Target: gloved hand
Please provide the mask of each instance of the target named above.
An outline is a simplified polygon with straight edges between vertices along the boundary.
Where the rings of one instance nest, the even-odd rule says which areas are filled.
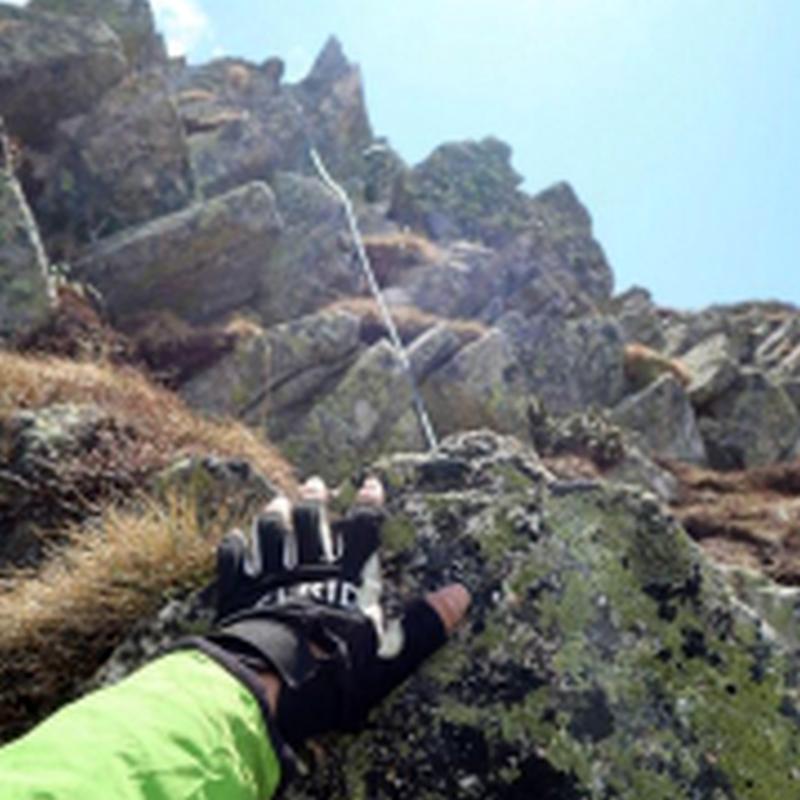
[[[252,673],[275,672],[281,684],[273,719],[279,733],[293,748],[308,738],[333,730],[354,730],[362,724],[370,708],[406,679],[426,657],[440,647],[467,610],[470,595],[459,583],[409,603],[400,622],[385,624],[380,603],[381,585],[379,555],[383,489],[373,478],[360,491],[356,507],[342,521],[328,525],[325,502],[328,493],[320,479],[312,479],[304,488],[304,501],[293,509],[284,497],[273,502],[255,523],[251,543],[238,530],[225,537],[218,551],[217,600],[217,627],[203,642],[201,647],[253,686]]]

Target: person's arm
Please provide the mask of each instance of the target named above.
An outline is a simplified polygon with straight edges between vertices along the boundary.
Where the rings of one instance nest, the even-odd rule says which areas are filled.
[[[470,595],[458,584],[439,590],[413,605],[393,654],[381,654],[382,621],[375,622],[380,585],[376,556],[379,538],[374,516],[352,518],[339,531],[335,559],[285,569],[283,538],[292,536],[289,501],[279,497],[258,521],[252,551],[238,536],[228,537],[220,550],[218,607],[219,625],[209,636],[184,641],[182,649],[158,659],[114,686],[96,692],[62,709],[26,736],[0,750],[1,800],[243,800],[268,800],[287,776],[295,747],[320,732],[356,726],[369,708],[400,682],[453,631],[466,612]],[[309,547],[326,531],[324,499],[307,489],[298,519],[305,519],[303,553],[322,553],[323,547]],[[358,591],[357,604],[321,601],[307,590],[317,588],[320,566],[333,581]],[[381,505],[383,488],[371,484],[379,502],[370,501],[369,490],[358,495],[361,505]]]
[[[264,724],[264,713],[250,690],[206,655],[188,649],[159,658],[116,685],[103,689],[67,706],[20,739],[0,750],[0,783],[2,800],[169,800],[264,800],[272,796],[281,780],[281,767]]]

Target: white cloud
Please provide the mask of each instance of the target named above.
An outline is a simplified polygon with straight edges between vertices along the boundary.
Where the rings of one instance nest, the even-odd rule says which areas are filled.
[[[158,26],[165,36],[169,53],[174,56],[187,54],[205,38],[211,34],[211,22],[196,0],[152,0],[152,4]]]
[[[5,3],[12,5],[22,6],[26,5],[27,1],[28,0],[4,0]]]

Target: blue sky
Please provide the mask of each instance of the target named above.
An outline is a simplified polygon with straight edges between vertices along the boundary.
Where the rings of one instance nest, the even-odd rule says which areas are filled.
[[[198,62],[225,53],[260,61],[274,54],[285,59],[290,80],[304,75],[329,33],[339,36],[349,57],[362,66],[372,123],[413,164],[443,141],[497,135],[514,147],[514,164],[531,192],[563,179],[570,181],[593,215],[596,232],[615,270],[618,290],[635,283],[650,288],[659,304],[685,308],[749,299],[780,299],[800,304],[800,0],[368,0],[295,0],[287,4],[260,0],[152,0],[173,47]]]

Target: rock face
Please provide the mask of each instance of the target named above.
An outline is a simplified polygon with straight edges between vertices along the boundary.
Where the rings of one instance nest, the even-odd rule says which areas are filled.
[[[672,375],[664,375],[638,394],[628,397],[614,410],[612,418],[620,426],[637,432],[649,450],[661,457],[703,464],[706,460],[705,447],[698,428],[694,412],[686,392]]]
[[[292,800],[317,797],[572,798],[767,800],[798,795],[797,659],[790,622],[798,593],[789,589],[780,597],[744,580],[734,587],[651,498],[595,481],[555,481],[533,451],[486,431],[449,438],[435,454],[389,457],[374,466],[389,490],[390,517],[385,530],[385,566],[391,603],[454,579],[466,582],[475,598],[466,625],[445,650],[373,713],[364,733],[330,740],[326,758],[286,792]],[[174,605],[127,642],[105,672],[118,678],[179,633],[199,613]]]
[[[73,521],[86,515],[101,492],[103,469],[123,447],[130,434],[116,425],[114,421],[94,405],[57,404],[36,412],[19,411],[0,417],[0,441],[6,454],[0,481],[0,567],[11,563],[29,566],[40,560],[46,541],[67,521]],[[120,483],[118,489],[126,488]]]
[[[339,384],[301,420],[293,431],[281,443],[282,449],[294,463],[303,464],[306,469],[315,469],[334,480],[344,479],[368,454],[372,457],[395,448],[416,450],[424,446],[424,440],[413,420],[406,424],[404,419],[412,403],[411,387],[396,351],[385,341],[380,341],[362,355]]]
[[[709,415],[700,422],[707,442],[712,465],[725,469],[764,465],[780,460],[790,452],[800,433],[800,416],[786,393],[759,370],[745,369],[727,392],[709,406]]]
[[[165,215],[189,205],[195,197],[194,180],[182,125],[163,78],[156,73],[133,75],[108,92],[90,114],[59,128],[54,146],[55,154],[43,196],[37,204],[37,216],[45,230],[71,231],[74,239],[85,240],[108,236],[121,229]]]
[[[32,216],[12,169],[9,146],[0,121],[0,340],[24,333],[43,321],[52,303],[53,295],[47,270],[47,260]]]
[[[476,239],[492,244],[508,239],[513,232],[522,228],[527,220],[527,209],[524,196],[518,189],[522,179],[510,165],[511,149],[504,143],[492,137],[478,142],[454,143],[440,146],[424,161],[399,180],[392,201],[390,217],[401,223],[417,229],[436,239]]]
[[[98,20],[38,13],[5,5],[0,10],[0,108],[12,135],[35,144],[45,142],[59,120],[88,110],[101,95],[123,77],[128,67],[120,41],[107,25]]]
[[[282,227],[272,192],[265,183],[253,183],[221,196],[101,241],[76,266],[76,271],[100,291],[114,319],[120,322],[142,311],[167,310],[190,322],[207,323],[255,299],[261,290],[264,264]]]
[[[166,54],[162,39],[156,32],[152,11],[148,0],[29,0],[28,7],[31,10],[78,16],[91,20],[101,20],[109,26],[121,40],[126,57],[131,65],[141,67],[166,61]]]
[[[365,149],[372,144],[373,136],[365,104],[360,69],[346,59],[339,40],[333,37],[328,40],[316,60],[309,74],[296,88],[297,99],[301,103],[307,129],[312,132],[323,157],[334,176],[343,179],[355,174],[360,175],[366,171]]]
[[[340,298],[359,294],[364,279],[354,259],[353,245],[345,220],[341,204],[317,179],[282,172],[273,182],[279,210],[285,225],[284,233],[265,265],[264,274],[265,290],[258,302],[257,308],[266,326],[274,325],[314,311]]]

